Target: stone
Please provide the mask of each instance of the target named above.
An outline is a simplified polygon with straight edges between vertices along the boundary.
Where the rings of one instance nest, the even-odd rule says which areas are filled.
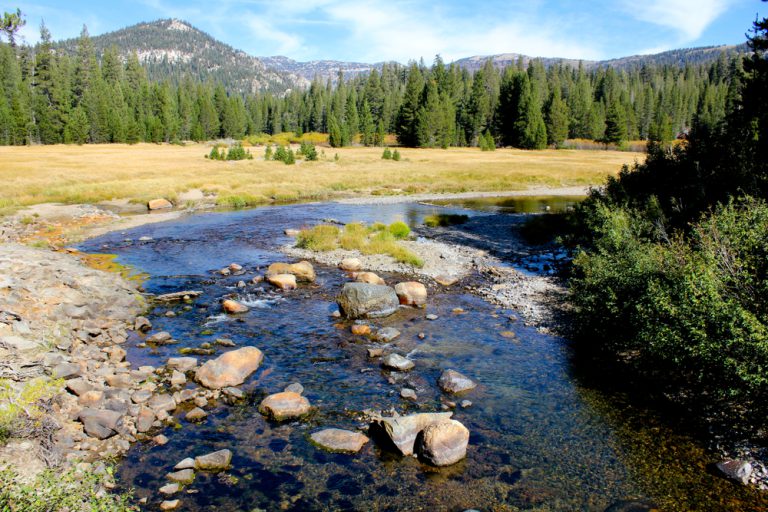
[[[197,290],[185,290],[181,291],[163,294],[154,297],[155,302],[169,302],[188,301],[201,295],[204,292]]]
[[[170,383],[172,387],[180,387],[185,385],[187,381],[185,374],[174,369],[171,376]]]
[[[396,312],[399,306],[399,302],[394,289],[388,286],[362,283],[345,283],[340,294],[337,299],[340,309],[347,318],[376,318],[388,316]]]
[[[105,378],[106,383],[111,387],[123,389],[128,389],[132,387],[134,382],[130,374],[122,373],[107,375]]]
[[[123,416],[116,411],[86,408],[79,411],[78,418],[83,424],[85,432],[91,437],[99,439],[106,439],[115,435],[122,427]]]
[[[451,465],[465,458],[469,439],[469,430],[461,423],[453,419],[428,425],[419,435],[416,444],[416,449],[420,459],[434,466],[446,466]]]
[[[467,408],[472,406],[474,404],[469,400],[463,400],[458,404],[463,408]]]
[[[427,314],[426,317],[427,320],[432,321],[438,320],[438,315],[434,314]]]
[[[174,357],[168,359],[166,366],[171,369],[177,370],[180,372],[186,372],[191,370],[197,367],[198,359],[193,357]]]
[[[290,384],[284,388],[284,391],[289,392],[293,392],[298,394],[302,394],[304,390],[304,388],[300,383],[296,382]]]
[[[391,353],[386,356],[382,359],[382,366],[386,368],[395,370],[400,371],[407,371],[413,368],[415,364],[412,360],[395,353]]]
[[[152,392],[146,389],[141,389],[136,391],[131,395],[131,399],[134,403],[138,404],[142,404],[150,400],[152,396]]]
[[[194,469],[195,467],[195,461],[193,458],[189,457],[184,459],[175,465],[173,469],[177,470],[188,469]]]
[[[204,410],[198,407],[196,407],[186,413],[185,418],[188,422],[195,422],[204,420],[208,415]]]
[[[415,391],[415,390],[408,388],[403,388],[400,392],[400,396],[405,399],[412,400],[417,400],[417,395]]]
[[[80,395],[78,399],[78,404],[82,407],[97,407],[103,402],[104,398],[104,392],[97,390],[92,390],[87,392]]]
[[[225,347],[235,347],[236,343],[230,339],[226,338],[217,338],[214,343],[217,345]]]
[[[386,285],[385,280],[376,274],[372,272],[358,272],[355,277],[355,281],[358,282],[371,284]]]
[[[136,428],[139,433],[144,433],[150,430],[156,418],[155,414],[150,408],[142,406],[139,410],[136,420]]]
[[[381,357],[383,354],[384,349],[382,348],[370,348],[368,349],[367,350],[367,354],[369,358],[374,358]]]
[[[170,412],[176,409],[177,405],[175,399],[169,394],[164,393],[155,395],[151,398],[147,404],[148,407],[153,410],[156,415],[159,411]]]
[[[179,471],[178,471],[167,474],[167,479],[173,482],[185,485],[192,483],[195,477],[194,469],[184,469]]]
[[[230,269],[225,267],[219,270],[219,274],[223,276],[228,276],[232,273]]]
[[[180,500],[178,499],[174,499],[176,500],[168,500],[162,501],[160,505],[160,509],[164,511],[177,509],[180,504]]]
[[[438,385],[444,392],[451,393],[459,393],[473,389],[478,385],[471,379],[456,371],[451,369],[448,369],[443,371],[438,380]]]
[[[392,327],[387,327],[379,329],[374,336],[376,340],[384,343],[388,343],[392,341],[400,336],[400,331]]]
[[[753,471],[753,466],[748,461],[733,459],[726,459],[714,465],[721,475],[736,482],[746,485],[749,483],[749,479]]]
[[[296,229],[288,228],[284,230],[284,234],[287,236],[292,237],[296,237],[300,234],[300,230]]]
[[[308,282],[314,282],[316,279],[316,274],[312,264],[307,261],[302,261],[293,264],[283,263],[274,263],[269,266],[266,272],[267,279],[272,276],[283,274],[289,274],[294,275],[297,281]]]
[[[145,339],[146,343],[160,344],[164,344],[169,342],[172,340],[172,336],[167,331],[161,331],[150,336]]]
[[[209,360],[196,370],[195,379],[208,389],[219,389],[242,384],[248,376],[257,370],[263,359],[263,354],[257,347],[245,347],[226,352],[215,359]]]
[[[67,381],[66,384],[67,389],[76,395],[80,396],[94,389],[94,386],[86,381],[82,378],[74,378]]]
[[[355,335],[360,335],[362,336],[371,334],[371,329],[369,325],[363,324],[356,324],[351,326],[351,333]]]
[[[214,471],[219,471],[228,469],[230,466],[232,458],[232,452],[227,449],[224,449],[197,457],[194,460],[195,468],[199,470]]]
[[[167,209],[173,208],[173,204],[165,198],[156,198],[148,201],[147,206],[148,210],[152,210]]]
[[[238,272],[244,269],[243,268],[241,265],[240,265],[236,263],[232,263],[227,267],[233,272]]]
[[[459,281],[457,277],[449,275],[439,275],[434,277],[434,280],[439,284],[443,286],[451,286]]]
[[[402,455],[409,456],[414,454],[414,447],[418,434],[428,426],[432,424],[448,421],[452,415],[451,411],[441,413],[420,413],[397,417],[383,417],[372,420],[370,433],[385,448],[393,449]]]
[[[329,428],[311,434],[310,438],[313,443],[324,449],[332,452],[349,453],[356,453],[360,451],[365,444],[369,441],[368,437],[360,433],[336,428]]]
[[[346,271],[352,271],[352,272],[361,270],[363,266],[361,261],[357,258],[345,258],[339,263],[339,268]]]
[[[82,373],[82,369],[80,365],[76,363],[60,363],[53,367],[51,371],[51,377],[55,379],[72,379],[78,377],[80,377]]]
[[[259,406],[259,412],[268,417],[277,421],[282,421],[292,419],[300,418],[310,412],[311,408],[309,401],[298,393],[287,391],[282,392],[270,395],[263,400]]]
[[[423,284],[415,281],[400,282],[394,288],[400,304],[414,306],[425,306],[427,299],[427,289]]]
[[[150,321],[146,318],[142,316],[137,316],[134,322],[134,330],[140,332],[147,332],[152,329],[152,325]]]
[[[277,275],[267,276],[267,281],[272,285],[282,290],[292,290],[296,289],[297,285],[296,280],[296,276],[292,274],[275,274]]]
[[[234,300],[230,299],[227,299],[222,302],[222,307],[225,312],[229,314],[239,314],[247,312],[249,309],[248,307]]]
[[[166,435],[160,434],[153,437],[152,440],[154,443],[160,446],[167,444],[169,440]]]
[[[171,495],[176,493],[180,491],[181,486],[177,483],[170,483],[160,487],[159,492],[162,494],[167,495]]]

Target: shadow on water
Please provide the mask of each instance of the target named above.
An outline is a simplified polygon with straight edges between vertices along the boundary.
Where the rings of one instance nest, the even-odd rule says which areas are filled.
[[[179,428],[166,427],[169,444],[136,443],[120,466],[118,479],[156,507],[166,474],[183,458],[229,447],[234,452],[233,469],[223,474],[198,473],[195,482],[179,495],[183,510],[466,510],[602,510],[618,500],[649,498],[668,510],[763,510],[766,503],[757,495],[710,476],[701,469],[709,457],[692,439],[673,431],[651,411],[633,405],[622,396],[598,391],[573,375],[570,349],[565,340],[540,333],[518,321],[511,311],[501,310],[459,289],[435,289],[425,310],[406,309],[373,324],[395,327],[402,332],[392,349],[414,358],[416,369],[405,374],[387,372],[366,356],[367,339],[351,335],[348,324],[330,319],[335,295],[346,278],[338,269],[317,265],[318,282],[288,293],[276,292],[260,284],[237,289],[238,280],[248,281],[269,263],[284,259],[274,248],[289,241],[282,233],[284,228],[308,226],[332,217],[343,222],[407,220],[412,226],[420,225],[424,216],[447,211],[441,207],[413,204],[356,206],[333,204],[312,204],[200,215],[105,236],[82,245],[81,250],[116,252],[119,260],[151,275],[144,287],[152,294],[198,288],[204,294],[185,309],[183,304],[153,308],[148,314],[155,331],[168,330],[181,344],[139,349],[142,338],[134,334],[127,344],[131,363],[160,365],[184,347],[195,347],[225,336],[239,345],[257,345],[266,355],[261,367],[242,387],[248,399],[238,406],[214,405],[203,423],[190,425],[183,418],[184,409],[175,413]],[[455,417],[471,430],[468,458],[449,468],[432,468],[411,457],[399,457],[370,442],[355,456],[326,453],[308,443],[308,434],[323,427],[359,428],[363,410],[394,410],[401,413],[438,411],[445,400],[435,382],[444,368],[454,368],[478,380],[479,387],[465,395],[474,405],[455,409]],[[307,420],[293,424],[266,421],[256,410],[261,398],[299,380],[315,410]],[[230,293],[251,304],[250,312],[233,318],[221,315],[219,300]],[[225,277],[213,272],[235,261],[244,266],[245,275]],[[501,216],[470,212],[468,226]],[[415,389],[419,399],[414,403],[399,398],[402,387]],[[384,273],[388,283],[403,277]],[[438,314],[438,321],[427,321],[427,313]]]

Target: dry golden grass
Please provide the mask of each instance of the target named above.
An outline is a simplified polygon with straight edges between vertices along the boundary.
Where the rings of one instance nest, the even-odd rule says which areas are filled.
[[[538,187],[554,187],[599,184],[610,174],[617,173],[622,164],[645,158],[643,154],[626,152],[561,150],[527,151],[505,149],[484,153],[475,148],[429,149],[400,149],[403,159],[399,162],[381,160],[382,148],[318,148],[322,153],[318,162],[298,162],[293,167],[272,161],[263,161],[263,147],[253,147],[254,160],[231,162],[210,161],[204,158],[211,148],[203,144],[191,144],[186,146],[143,144],[133,145],[112,145],[0,147],[0,178],[4,185],[0,191],[0,210],[9,211],[22,206],[45,202],[81,203],[115,199],[126,199],[141,202],[157,197],[176,198],[179,193],[195,188],[216,194],[220,203],[238,205],[368,194],[459,192],[480,191],[510,191]]]

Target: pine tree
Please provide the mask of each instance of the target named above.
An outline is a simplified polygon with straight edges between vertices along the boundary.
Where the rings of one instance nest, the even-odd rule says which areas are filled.
[[[400,108],[397,116],[395,133],[400,144],[413,147],[419,145],[419,140],[417,132],[418,124],[418,115],[422,100],[425,83],[424,78],[419,68],[415,63],[411,63],[408,72],[408,78],[402,104]]]
[[[567,104],[562,100],[559,87],[553,89],[552,96],[548,105],[546,118],[547,138],[548,145],[553,145],[557,148],[562,147],[568,135],[569,115]]]
[[[618,100],[614,100],[610,104],[606,112],[605,125],[605,134],[603,140],[605,143],[620,144],[627,141],[628,137],[626,125],[626,115]]]

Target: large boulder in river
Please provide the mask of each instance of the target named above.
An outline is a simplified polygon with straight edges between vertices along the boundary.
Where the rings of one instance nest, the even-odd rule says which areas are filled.
[[[307,261],[301,261],[293,264],[284,263],[280,262],[271,264],[268,268],[266,273],[267,279],[271,276],[282,274],[291,274],[295,276],[297,281],[314,282],[316,278],[316,274],[312,264]]]
[[[246,306],[237,301],[231,299],[227,299],[222,302],[222,307],[226,313],[233,314],[238,314],[247,312],[250,309]]]
[[[368,437],[360,433],[336,428],[329,428],[311,434],[310,438],[313,443],[329,451],[344,453],[357,453],[369,441]]]
[[[384,448],[390,448],[405,456],[413,455],[417,436],[429,425],[449,421],[452,415],[451,411],[442,413],[420,413],[398,417],[384,417],[376,419],[372,422],[370,432]]]
[[[426,304],[427,298],[427,289],[423,284],[415,281],[399,282],[394,289],[401,305],[422,306]]]
[[[257,347],[244,347],[239,349],[227,352],[212,360],[206,362],[195,372],[195,379],[204,386],[210,389],[219,389],[242,384],[248,376],[258,368],[263,358],[263,354]]]
[[[753,467],[751,463],[747,461],[741,460],[726,459],[714,465],[721,475],[736,482],[746,485],[749,483],[749,479],[753,471]]]
[[[299,418],[309,413],[311,409],[310,403],[306,398],[295,392],[286,391],[270,395],[263,400],[259,406],[259,412],[268,417],[277,421],[281,421]]]
[[[438,380],[438,385],[444,392],[451,393],[459,393],[473,389],[478,385],[473,380],[454,370],[449,369],[442,372],[442,373]]]
[[[416,444],[416,450],[420,459],[434,466],[447,466],[457,462],[465,457],[469,438],[469,431],[464,425],[454,419],[427,425],[419,435]]]
[[[348,318],[376,318],[388,316],[396,312],[399,306],[399,302],[394,289],[388,286],[363,283],[345,283],[340,294],[337,299],[341,312]]]
[[[267,277],[267,281],[272,285],[282,290],[293,290],[297,288],[296,276],[292,274],[275,274]]]

